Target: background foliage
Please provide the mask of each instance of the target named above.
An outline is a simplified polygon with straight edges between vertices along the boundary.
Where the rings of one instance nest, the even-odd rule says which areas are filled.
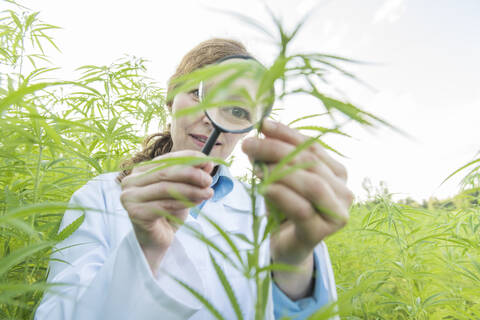
[[[167,121],[164,105],[166,92],[146,75],[146,61],[133,57],[124,57],[107,66],[79,66],[77,79],[55,79],[55,64],[48,61],[47,50],[59,50],[51,35],[58,27],[41,22],[38,13],[13,3],[11,9],[0,12],[0,121],[2,136],[0,143],[0,319],[30,319],[45,289],[46,266],[53,246],[72,233],[81,220],[57,235],[59,223],[71,194],[88,180],[101,173],[118,170],[119,163],[136,149],[147,132],[153,128],[163,130]],[[465,190],[453,199],[428,201],[420,205],[408,199],[394,204],[387,193],[373,194],[367,202],[353,205],[349,227],[327,240],[335,272],[340,298],[339,304],[342,316],[347,319],[471,319],[480,317],[480,250],[478,192],[478,170],[471,170],[465,179]],[[268,32],[256,22],[240,16],[278,43],[279,53],[269,70],[270,85],[279,84],[279,100],[290,94],[308,94],[323,107],[322,112],[309,117],[327,116],[331,118],[332,127],[301,126],[302,118],[291,122],[292,127],[316,133],[315,141],[322,143],[321,137],[326,134],[343,134],[335,118],[338,114],[368,126],[385,122],[348,103],[328,96],[318,89],[318,83],[324,81],[327,74],[334,71],[354,77],[338,65],[352,61],[334,56],[315,53],[289,53],[289,44],[301,27],[301,23],[291,32],[284,30],[280,22],[272,16],[278,27],[277,33]],[[300,77],[305,85],[293,88],[288,85],[290,80]],[[478,159],[465,167],[478,169]],[[322,319],[326,317],[321,311],[313,318]]]

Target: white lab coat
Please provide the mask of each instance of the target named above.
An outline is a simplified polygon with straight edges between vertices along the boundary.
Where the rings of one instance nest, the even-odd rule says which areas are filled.
[[[200,302],[170,277],[180,279],[209,299],[227,320],[236,318],[232,308],[210,260],[208,247],[198,240],[184,225],[177,231],[173,243],[162,260],[157,276],[153,276],[145,257],[136,239],[130,220],[120,201],[121,186],[114,180],[118,173],[102,174],[88,183],[72,195],[71,204],[86,207],[84,222],[74,234],[56,247],[61,249],[53,253],[48,281],[52,283],[62,283],[46,294],[35,315],[35,320],[85,320],[158,319],[177,320],[186,319],[199,320],[214,318]],[[226,231],[232,233],[242,233],[251,239],[251,204],[249,196],[242,184],[234,179],[234,187],[231,193],[216,202],[208,200],[202,210]],[[212,250],[210,250],[225,272],[235,292],[245,319],[253,319],[255,298],[252,285],[240,273]],[[201,215],[196,219],[189,215],[184,224],[197,229],[233,258],[233,253],[217,231]],[[322,276],[330,294],[329,301],[336,300],[335,284],[326,246],[322,242],[315,250],[324,263]],[[61,230],[82,215],[80,210],[67,210],[62,221]],[[269,264],[269,248],[267,240],[261,249],[261,264]],[[244,254],[250,245],[236,237],[232,237]],[[265,319],[274,319],[271,293]],[[263,198],[257,197],[257,213],[265,214]]]

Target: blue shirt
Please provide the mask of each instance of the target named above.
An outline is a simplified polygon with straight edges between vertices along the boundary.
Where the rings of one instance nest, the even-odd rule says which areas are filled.
[[[272,284],[272,289],[274,304],[274,310],[275,318],[279,319],[285,316],[298,320],[305,319],[323,306],[328,303],[328,292],[321,275],[326,271],[319,260],[318,256],[314,251],[314,268],[315,272],[314,277],[314,285],[313,296],[300,299],[294,302],[282,292],[278,287],[274,281]],[[233,179],[227,168],[220,164],[213,178],[211,186],[214,190],[214,194],[211,200],[215,202],[221,199],[230,193],[233,188]],[[190,214],[195,218],[198,216],[199,212],[205,204],[206,200],[196,207],[190,210]]]

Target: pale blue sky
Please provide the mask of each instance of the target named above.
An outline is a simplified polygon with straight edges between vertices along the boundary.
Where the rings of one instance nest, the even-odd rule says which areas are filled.
[[[480,0],[394,0],[266,1],[276,12],[281,13],[287,25],[292,25],[306,12],[316,5],[316,10],[294,45],[297,50],[333,53],[376,63],[371,65],[354,66],[350,69],[377,90],[373,91],[352,82],[338,79],[336,83],[347,95],[350,100],[386,119],[414,136],[414,142],[385,129],[369,132],[354,126],[345,127],[347,131],[356,139],[332,138],[327,140],[350,158],[338,160],[346,164],[350,174],[349,186],[360,197],[365,196],[360,184],[364,178],[369,176],[376,185],[381,179],[386,181],[391,191],[421,199],[434,195],[442,198],[458,191],[457,178],[438,189],[440,182],[454,170],[470,160],[480,148],[480,61]],[[103,0],[99,1],[30,0],[22,2],[35,10],[41,10],[44,21],[64,27],[55,38],[64,52],[52,55],[55,63],[63,67],[65,76],[70,77],[74,68],[84,64],[107,64],[126,53],[147,58],[151,61],[149,71],[155,79],[164,84],[183,55],[198,42],[214,36],[232,37],[244,42],[251,51],[267,64],[273,60],[272,47],[252,29],[228,16],[209,11],[208,7],[236,10],[268,23],[268,18],[261,1],[204,0],[154,1]],[[286,122],[302,113],[312,113],[319,107],[300,97],[286,102],[286,111],[282,117]],[[244,158],[234,166],[237,173],[246,165]]]

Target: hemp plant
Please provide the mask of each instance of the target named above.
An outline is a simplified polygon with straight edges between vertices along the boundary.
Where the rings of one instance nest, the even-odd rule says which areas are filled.
[[[146,75],[146,63],[142,58],[126,57],[105,66],[88,65],[78,68],[79,76],[76,80],[52,80],[55,66],[50,63],[46,52],[48,47],[58,49],[50,33],[59,28],[42,22],[38,13],[9,1],[1,0],[13,7],[0,13],[0,121],[3,135],[0,145],[1,190],[0,197],[0,319],[29,319],[44,290],[67,284],[45,284],[49,256],[54,246],[72,234],[83,221],[83,215],[58,233],[58,228],[63,212],[71,208],[67,201],[72,192],[94,176],[106,172],[118,170],[118,165],[138,144],[152,125],[164,129],[166,122],[165,91]],[[250,195],[251,207],[249,218],[252,226],[251,237],[227,233],[212,219],[200,213],[222,237],[229,254],[196,230],[190,230],[211,249],[211,260],[237,318],[244,319],[237,296],[221,266],[223,261],[250,280],[256,319],[263,319],[268,306],[272,270],[292,270],[289,266],[261,261],[262,251],[268,243],[269,236],[283,220],[283,213],[266,202],[270,216],[259,215],[259,207],[264,205],[262,195],[268,185],[297,169],[308,167],[308,163],[286,168],[294,156],[315,142],[334,152],[339,152],[322,140],[326,134],[346,135],[336,119],[340,116],[368,127],[389,124],[356,106],[323,92],[317,83],[327,83],[329,73],[336,72],[350,78],[357,79],[340,65],[357,62],[343,57],[315,52],[294,52],[291,44],[305,22],[305,18],[291,31],[286,30],[279,19],[270,12],[276,29],[272,31],[248,17],[236,13],[232,14],[255,27],[276,44],[277,54],[262,73],[260,93],[275,90],[277,101],[293,95],[308,95],[319,110],[313,114],[291,121],[290,126],[315,133],[312,138],[300,145],[270,172],[262,172],[263,179],[259,179],[258,170],[263,170],[262,164],[252,168],[245,183]],[[177,90],[185,90],[221,72],[222,67],[212,66],[195,72],[179,81],[184,81]],[[192,165],[206,160],[187,157],[152,161],[159,164],[156,170],[177,164]],[[182,283],[192,294],[200,300],[216,319],[225,319],[214,304],[186,284]],[[329,117],[332,127],[300,125],[302,121],[316,117]],[[345,311],[345,305],[331,305],[317,313],[313,318],[324,319],[336,314],[338,308]],[[212,103],[204,103],[173,116],[182,116],[214,107]],[[230,164],[219,159],[205,158],[217,163]],[[227,81],[219,85],[219,91],[228,87]],[[240,67],[236,71],[239,77],[243,72]],[[158,212],[171,218],[168,213]]]
[[[353,63],[357,61],[333,55],[314,52],[300,53],[291,52],[291,43],[306,22],[306,18],[300,21],[292,31],[286,31],[281,22],[273,13],[268,11],[277,29],[272,33],[259,22],[237,13],[229,13],[253,26],[276,43],[277,54],[274,60],[263,72],[256,97],[248,97],[252,100],[258,99],[266,92],[275,91],[277,100],[281,100],[292,95],[305,94],[311,97],[319,109],[318,113],[293,120],[290,125],[298,125],[300,121],[319,116],[329,116],[333,127],[309,126],[299,126],[295,128],[317,132],[314,136],[298,146],[288,155],[269,173],[261,163],[253,167],[245,185],[249,192],[251,205],[250,221],[252,226],[251,237],[226,232],[212,219],[200,211],[200,213],[219,233],[228,249],[232,251],[232,256],[227,255],[221,248],[213,243],[197,230],[185,225],[192,232],[214,252],[210,258],[238,320],[246,318],[239,306],[239,302],[225,272],[219,266],[218,259],[225,259],[230,265],[253,283],[252,294],[255,298],[255,320],[264,319],[268,305],[271,282],[271,272],[275,270],[294,271],[291,266],[276,263],[271,265],[268,261],[261,261],[262,252],[268,244],[269,237],[284,219],[282,212],[267,201],[266,205],[270,213],[269,217],[259,214],[259,205],[263,205],[263,200],[259,202],[268,185],[299,169],[310,167],[312,163],[306,163],[286,167],[298,153],[316,143],[334,152],[340,153],[321,140],[326,133],[345,135],[335,119],[339,114],[366,127],[384,125],[395,128],[376,116],[350,103],[328,95],[317,86],[318,81],[325,83],[329,72],[338,72],[345,76],[356,79],[354,75],[338,65],[338,63]],[[216,65],[203,68],[176,80],[177,88],[171,93],[171,97],[180,92],[187,92],[198,86],[200,82],[208,80],[229,68],[231,76],[216,86],[217,91],[227,90],[230,83],[243,74],[242,66],[235,65],[231,66]],[[194,295],[210,312],[215,319],[225,319],[214,303],[177,278],[180,284]],[[211,103],[207,101],[181,111],[174,115],[178,117],[200,112],[219,106],[221,102]],[[315,314],[314,319],[325,319],[336,315],[338,306],[333,304]],[[158,212],[181,224],[182,222],[165,212]],[[182,159],[168,159],[163,162],[168,166],[168,160],[173,161],[172,166]],[[291,83],[303,83],[292,89]],[[191,159],[191,165],[203,159]],[[262,179],[258,178],[259,174],[258,170],[262,170]],[[220,163],[218,159],[208,159]],[[225,105],[229,101],[222,101]],[[325,214],[336,215],[328,212]],[[150,171],[162,169],[162,167]]]
[[[13,1],[0,0],[8,8],[0,12],[0,107],[2,135],[0,146],[0,319],[30,319],[44,291],[61,284],[45,284],[47,265],[52,248],[73,233],[83,221],[83,216],[58,233],[61,218],[65,209],[73,209],[67,202],[74,190],[99,173],[113,170],[141,139],[135,123],[147,132],[153,124],[164,126],[166,116],[164,110],[164,91],[145,75],[145,60],[135,58],[123,58],[106,67],[86,66],[79,68],[83,73],[77,81],[55,79],[55,68],[48,55],[49,50],[59,50],[51,34],[61,28],[42,22],[40,14]]]

